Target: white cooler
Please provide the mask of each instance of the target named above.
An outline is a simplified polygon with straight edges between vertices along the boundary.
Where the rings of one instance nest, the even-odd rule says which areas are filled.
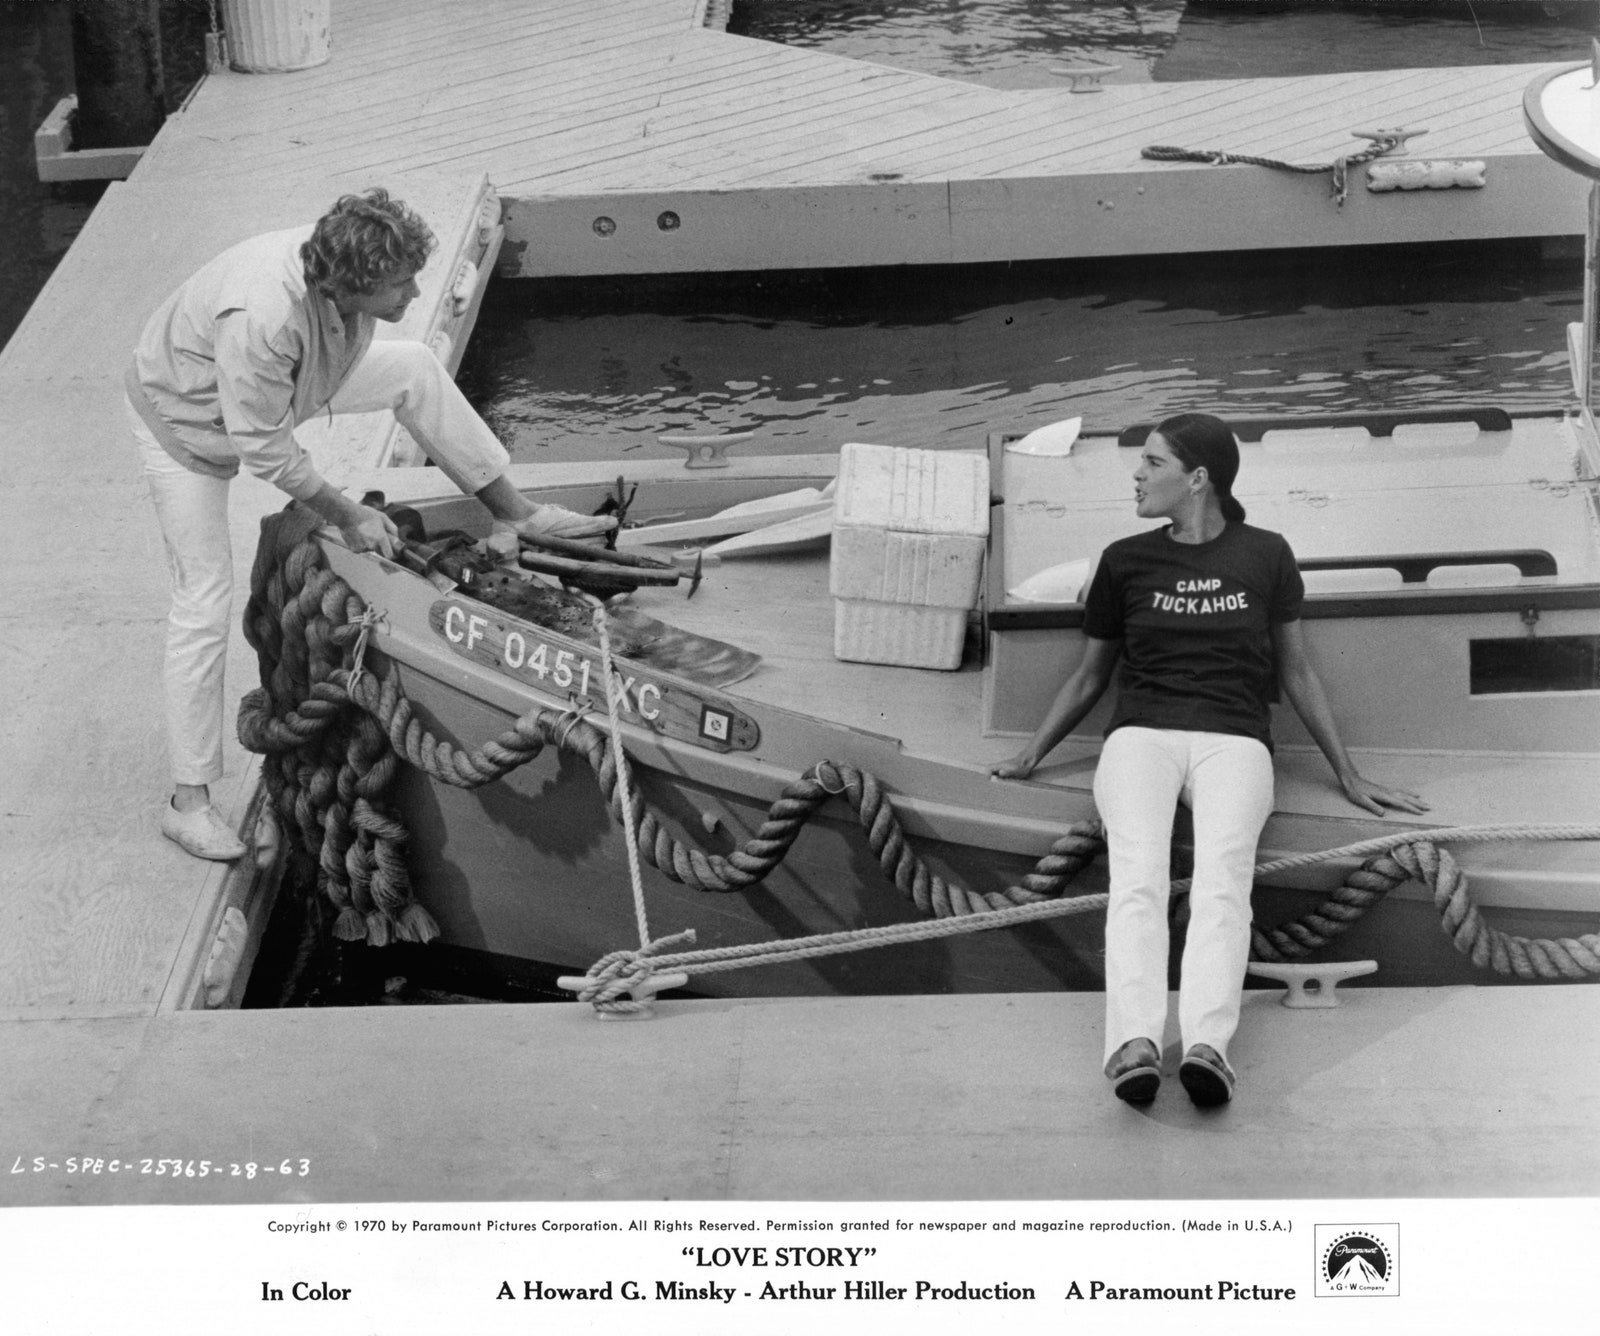
[[[842,447],[835,501],[829,590],[835,601],[835,655],[845,660],[949,670],[959,667],[969,611],[977,606],[989,521],[988,460],[982,453],[936,451],[850,443]]]

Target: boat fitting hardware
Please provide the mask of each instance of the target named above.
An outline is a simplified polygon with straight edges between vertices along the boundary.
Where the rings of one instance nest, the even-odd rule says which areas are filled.
[[[1344,980],[1378,972],[1378,962],[1371,960],[1316,963],[1285,963],[1250,961],[1247,967],[1247,973],[1286,983],[1287,989],[1281,1000],[1283,1006],[1298,1009],[1328,1009],[1340,1005],[1335,986]]]
[[[1412,130],[1401,127],[1381,127],[1371,131],[1351,130],[1351,136],[1370,140],[1375,145],[1387,145],[1385,155],[1399,155],[1408,152],[1407,140],[1428,133],[1426,128]]]
[[[636,1009],[625,1011],[599,1010],[596,1018],[603,1021],[635,1021],[653,1018],[653,1004],[659,991],[687,987],[689,976],[681,971],[649,975],[624,991],[637,1005]],[[559,976],[557,986],[580,995],[593,981],[586,976]]]
[[[1117,64],[1094,62],[1084,62],[1071,66],[1048,66],[1049,73],[1066,77],[1071,80],[1070,92],[1076,94],[1098,93],[1104,91],[1100,81],[1107,74],[1120,70],[1121,66]]]
[[[727,450],[731,445],[753,439],[755,432],[740,432],[718,435],[703,435],[670,433],[657,436],[661,444],[687,450],[685,468],[719,468],[728,466]]]
[[[592,230],[601,237],[609,237],[615,234],[617,226],[614,220],[606,216],[599,216],[592,222]]]
[[[682,225],[679,215],[669,210],[659,214],[656,221],[659,230],[666,232],[677,230]]]
[[[1536,628],[1540,618],[1540,613],[1538,607],[1534,605],[1528,605],[1522,609],[1520,616],[1522,622],[1526,628],[1529,638],[1536,638]]]

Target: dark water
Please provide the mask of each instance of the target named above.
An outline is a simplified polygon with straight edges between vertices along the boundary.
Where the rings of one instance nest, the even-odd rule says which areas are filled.
[[[107,188],[105,182],[41,183],[37,177],[32,136],[62,97],[76,91],[72,31],[72,6],[69,0],[0,0],[0,242],[0,346],[8,340]],[[210,26],[209,0],[159,0],[166,107],[175,111],[204,70],[204,36]]]
[[[734,0],[729,32],[1000,88],[1059,86],[1064,81],[1049,66],[1087,59],[1121,66],[1106,82],[1193,80],[1581,59],[1594,26],[1598,7],[1480,0],[1421,5],[1329,2],[1272,5],[1166,0],[783,0]]]
[[[61,0],[0,0],[0,239],[0,345],[9,338],[105,190],[104,183],[43,184],[36,180],[32,135],[62,96],[74,91],[69,4]]]
[[[1195,407],[1230,414],[1295,414],[1489,401],[1514,410],[1549,410],[1570,401],[1563,327],[1578,316],[1580,269],[1575,260],[1543,259],[1532,244],[1509,243],[1246,256],[685,279],[500,284],[482,318],[461,379],[518,459],[574,458],[600,451],[669,454],[653,440],[662,431],[756,429],[761,439],[744,449],[771,452],[831,450],[850,438],[899,445],[979,445],[986,431],[1081,413],[1092,427],[1113,427]],[[751,36],[1003,87],[1050,85],[1049,63],[1085,57],[1122,63],[1117,79],[1194,79],[1415,66],[1547,61],[1584,56],[1597,6],[1474,3],[1431,7],[1327,4],[1281,6],[1009,0],[739,0],[730,29]]]
[[[1292,414],[1488,402],[1523,411],[1556,409],[1571,400],[1563,330],[1579,314],[1580,263],[1544,259],[1533,242],[1066,263],[572,283],[524,281],[497,285],[481,318],[460,379],[519,460],[577,458],[603,451],[670,455],[653,437],[662,431],[756,429],[750,452],[832,451],[848,439],[898,445],[979,447],[986,433],[1082,413],[1091,429],[1109,429],[1194,408],[1229,414]]]

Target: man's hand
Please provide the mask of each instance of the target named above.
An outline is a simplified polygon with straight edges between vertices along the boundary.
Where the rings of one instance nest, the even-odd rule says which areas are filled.
[[[358,505],[354,509],[355,513],[339,526],[346,545],[354,552],[374,551],[387,558],[394,558],[399,533],[393,521],[381,512],[370,507]]]
[[[393,522],[379,511],[353,501],[325,480],[320,480],[317,491],[311,496],[301,498],[302,502],[328,524],[338,529],[346,546],[353,552],[375,551],[391,559],[395,556],[398,531]]]
[[[535,506],[532,514],[517,521],[498,521],[495,526],[498,530],[508,527],[520,537],[537,543],[541,537],[568,539],[581,539],[602,534],[616,527],[616,519],[612,516],[586,516],[559,506],[546,504]]]

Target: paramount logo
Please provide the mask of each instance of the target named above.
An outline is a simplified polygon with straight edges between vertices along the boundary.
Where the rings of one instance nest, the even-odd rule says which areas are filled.
[[[1399,1295],[1397,1260],[1398,1250],[1398,1225],[1331,1226],[1315,1225],[1315,1242],[1318,1252],[1318,1267],[1315,1292],[1318,1297],[1386,1297]]]

